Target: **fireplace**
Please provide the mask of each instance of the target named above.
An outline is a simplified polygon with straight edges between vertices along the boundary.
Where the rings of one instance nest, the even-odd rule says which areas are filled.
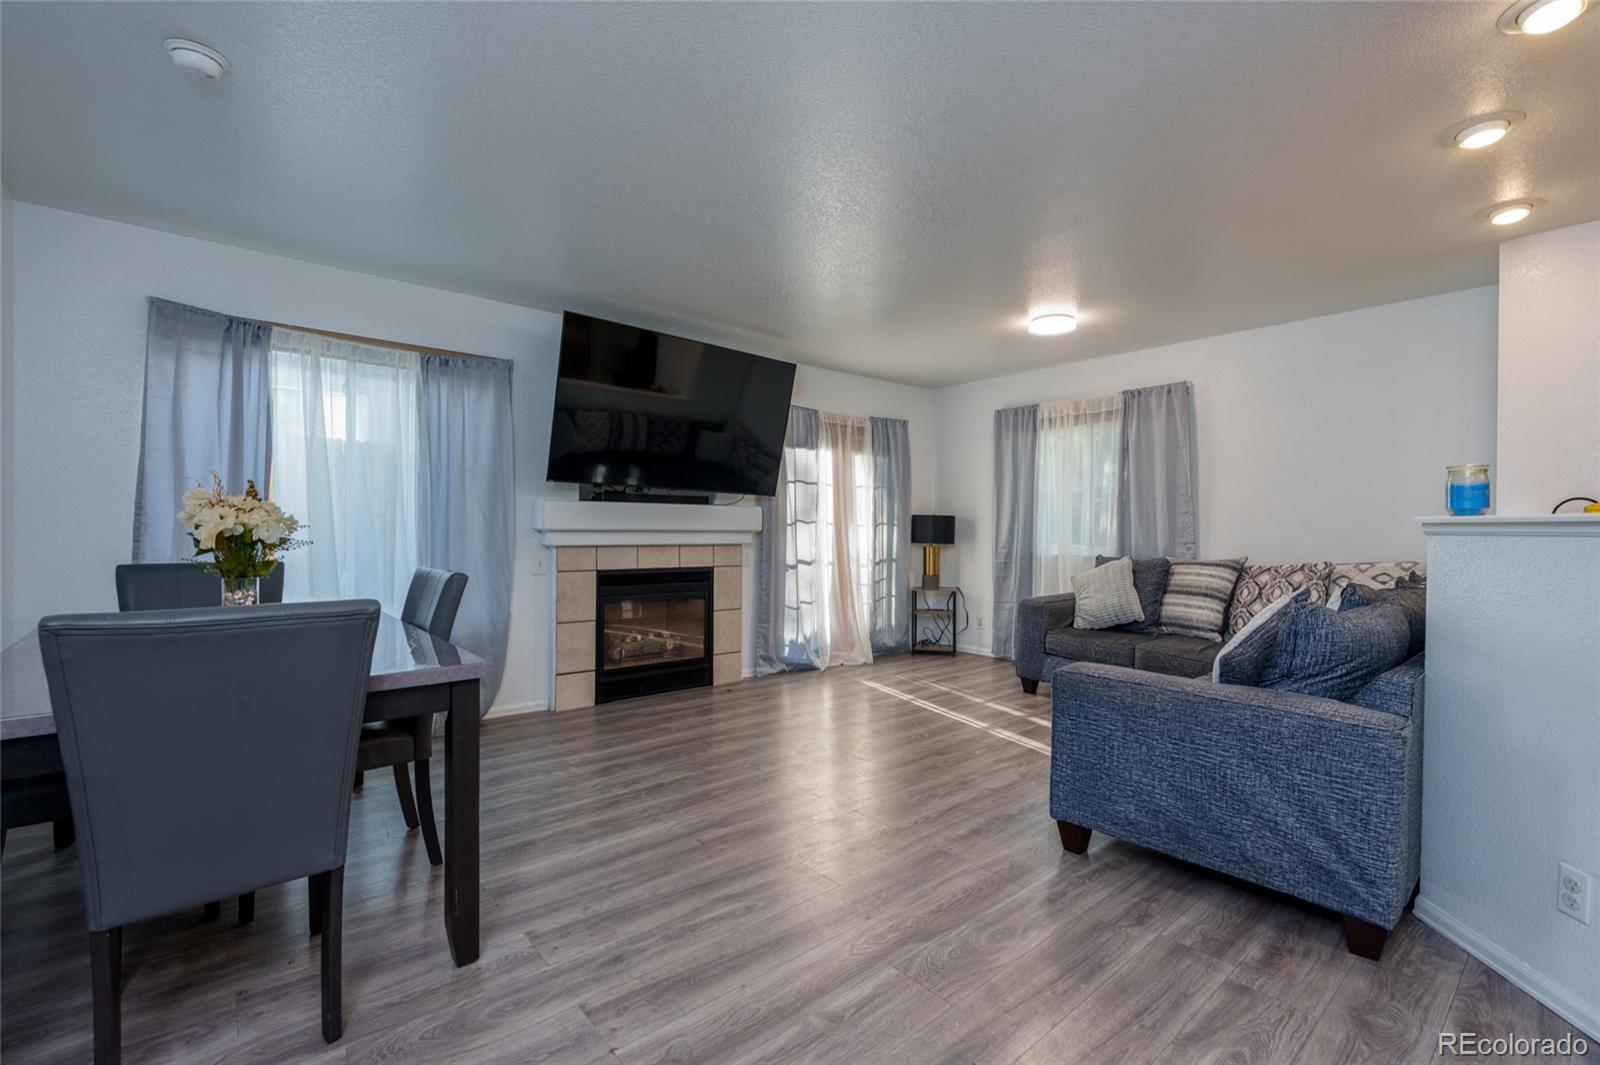
[[[713,571],[709,569],[678,568],[672,569],[603,570],[596,573],[595,703],[686,688],[709,686],[712,682],[713,614]]]

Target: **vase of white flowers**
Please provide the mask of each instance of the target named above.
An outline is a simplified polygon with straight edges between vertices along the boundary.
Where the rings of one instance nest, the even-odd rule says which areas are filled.
[[[197,549],[194,561],[222,579],[221,606],[255,605],[259,600],[260,579],[274,571],[279,553],[304,545],[306,541],[293,538],[300,523],[275,503],[261,497],[254,481],[248,481],[244,494],[228,495],[218,474],[214,473],[212,488],[197,487],[184,495],[184,509],[177,517]]]

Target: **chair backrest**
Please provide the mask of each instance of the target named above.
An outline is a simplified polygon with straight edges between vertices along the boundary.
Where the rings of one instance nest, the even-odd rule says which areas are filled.
[[[171,563],[134,563],[117,565],[115,574],[119,611],[166,610],[217,607],[221,600],[220,578],[192,562]],[[268,576],[262,578],[259,595],[262,603],[282,602],[284,573],[281,561]]]
[[[343,864],[356,751],[380,609],[374,600],[61,616],[40,620],[39,637],[72,807],[89,929],[101,930],[334,868]]]
[[[468,578],[466,574],[438,569],[419,567],[412,578],[401,615],[402,619],[409,624],[425,629],[437,638],[449,641],[455,620]]]

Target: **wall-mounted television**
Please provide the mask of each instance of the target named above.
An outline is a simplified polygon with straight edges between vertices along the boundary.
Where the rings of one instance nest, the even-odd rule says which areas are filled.
[[[547,476],[549,480],[619,490],[682,490],[768,496],[775,492],[795,374],[795,364],[568,311],[563,318]]]

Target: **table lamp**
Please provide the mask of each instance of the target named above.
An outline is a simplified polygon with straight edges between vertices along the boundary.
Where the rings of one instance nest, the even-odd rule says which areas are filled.
[[[954,544],[954,515],[914,514],[911,518],[911,543],[923,546],[923,565],[922,588],[927,589],[940,588],[940,575],[939,546]]]

